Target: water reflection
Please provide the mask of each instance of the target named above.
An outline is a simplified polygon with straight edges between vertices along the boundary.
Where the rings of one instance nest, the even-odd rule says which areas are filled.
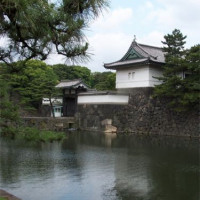
[[[125,142],[127,145],[126,152],[121,156],[118,155],[117,162],[121,165],[115,165],[116,187],[117,193],[120,199],[132,199],[145,200],[152,199],[169,200],[173,199],[188,200],[195,200],[199,199],[199,159],[198,142],[194,143],[190,140],[171,138],[155,138],[135,137],[137,138],[132,138]]]
[[[98,133],[73,133],[69,134],[68,139],[60,143],[48,143],[32,144],[7,140],[0,138],[0,188],[7,190],[25,200],[46,199],[50,200],[83,199],[108,200],[112,199],[119,200],[129,199],[148,200],[152,199],[157,200],[197,200],[199,196],[199,142],[186,139],[172,138],[126,136],[106,135]]]

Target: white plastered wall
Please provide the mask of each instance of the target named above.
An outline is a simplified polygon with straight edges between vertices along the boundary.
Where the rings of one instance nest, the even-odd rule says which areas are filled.
[[[116,71],[116,87],[117,89],[124,88],[128,88],[147,87],[153,87],[156,85],[162,83],[153,77],[157,77],[162,75],[162,70],[158,68],[149,67],[148,65],[145,66],[135,67],[121,70],[121,69]]]
[[[116,75],[116,88],[127,88],[144,87],[148,87],[149,85],[149,67],[147,66],[142,66],[139,68],[130,68],[121,70],[117,70]]]
[[[128,104],[129,96],[127,95],[85,95],[81,96],[78,96],[78,104],[116,104],[121,105]]]

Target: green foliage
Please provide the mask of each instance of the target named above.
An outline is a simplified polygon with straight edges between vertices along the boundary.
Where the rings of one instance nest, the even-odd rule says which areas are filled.
[[[82,79],[86,84],[92,88],[96,88],[98,90],[114,90],[115,88],[115,80],[116,76],[115,73],[109,72],[97,72],[91,73],[91,72],[87,67],[75,66],[69,66],[62,64],[52,65],[54,71],[59,78],[59,80],[65,80]]]
[[[5,136],[8,138],[24,140],[34,142],[50,142],[55,141],[62,140],[66,138],[66,134],[63,132],[58,132],[43,130],[38,130],[38,129],[33,127],[13,126],[9,126],[7,127],[3,127],[1,132],[1,136]]]
[[[115,84],[116,74],[111,72],[96,72],[92,74],[91,83],[92,88],[96,88],[98,90],[115,90]]]
[[[7,200],[7,198],[1,197],[0,196],[0,200]]]
[[[167,64],[169,64],[171,60],[173,63],[174,64],[177,58],[178,59],[185,55],[184,47],[186,36],[182,36],[184,35],[179,31],[181,30],[176,29],[172,31],[172,34],[168,34],[164,36],[165,41],[162,41],[163,44],[167,46],[165,47],[163,47],[163,51],[166,53],[165,57]]]
[[[5,133],[6,132],[11,136],[13,135],[15,131],[14,124],[15,124],[19,121],[18,108],[15,104],[14,106],[12,102],[10,99],[10,87],[7,82],[6,83],[0,74],[0,89],[1,87],[0,94],[0,130],[1,134]]]
[[[15,99],[19,98],[20,106],[23,106],[23,110],[25,109],[31,111],[31,110],[40,108],[43,96],[52,99],[52,97],[60,95],[59,91],[54,86],[59,82],[58,80],[68,79],[70,80],[77,79],[81,79],[89,86],[98,90],[115,90],[115,73],[109,72],[98,72],[92,73],[87,67],[75,66],[68,66],[61,64],[50,66],[46,65],[44,62],[37,60],[30,60],[26,62],[19,61],[11,65],[7,65],[1,64],[0,69],[2,80],[2,84],[9,84],[10,90],[9,95],[8,93],[6,98]],[[7,109],[10,115],[16,112],[11,112]],[[9,91],[6,89],[1,92],[3,92],[4,91]],[[9,104],[12,104],[11,99]],[[4,86],[2,86],[2,88],[7,88]],[[15,95],[18,94],[18,96]]]
[[[189,74],[182,80],[184,87],[185,90],[184,90],[182,99],[181,104],[187,106],[191,106],[195,107],[199,106],[200,98],[200,44],[194,46],[187,52],[185,57],[187,65],[186,72]]]
[[[185,55],[186,51],[185,51],[184,47],[186,36],[182,36],[184,35],[180,32],[181,31],[176,29],[171,33],[173,34],[167,34],[165,37],[164,35],[165,41],[161,42],[165,45],[167,46],[163,47],[163,50],[165,54],[165,60],[166,64],[164,67],[164,73],[163,82],[172,76],[178,76],[178,72],[179,73],[185,70],[186,66],[185,59]]]
[[[158,97],[167,98],[169,101],[169,106],[170,106],[177,111],[183,111],[194,108],[198,107],[200,98],[199,94],[200,90],[199,74],[200,70],[200,45],[197,45],[188,50],[184,50],[185,38],[179,30],[175,29],[172,33],[165,36],[165,41],[162,43],[167,46],[163,48],[165,53],[166,63],[164,67],[164,72],[162,77],[156,77],[163,82],[162,84],[156,86],[154,92],[154,96]]]
[[[59,80],[65,80],[82,79],[86,84],[90,85],[91,79],[91,72],[87,67],[77,66],[69,66],[62,64],[57,64],[52,66],[55,73],[58,76]]]
[[[28,108],[37,108],[41,105],[42,99],[43,97],[47,97],[51,98],[56,92],[55,86],[58,82],[57,77],[50,66],[46,65],[44,62],[36,60],[30,60],[25,63],[23,62],[18,62],[12,65],[12,68],[11,66],[7,66],[7,73],[4,74],[4,79],[8,81],[12,87],[14,91],[18,93],[19,94],[21,99],[21,103]]]
[[[9,38],[9,44],[4,48],[0,48],[0,60],[1,60],[7,63],[13,63],[13,58],[18,59],[28,59],[37,58],[43,60],[45,60],[52,51],[52,49],[55,49],[57,53],[72,59],[76,58],[79,59],[83,59],[87,58],[87,54],[88,44],[85,39],[83,31],[88,25],[91,19],[96,18],[103,8],[107,7],[108,4],[106,0],[94,0],[90,1],[76,0],[63,0],[55,1],[55,3],[51,3],[51,1],[43,0],[35,1],[37,0],[0,0],[0,36]]]
[[[66,134],[63,132],[55,132],[51,131],[39,130],[35,128],[29,127],[21,127],[20,129],[19,127],[17,134],[15,134],[15,136],[17,139],[21,139],[29,141],[38,142],[49,142],[58,140],[62,140],[66,138]]]
[[[2,127],[0,132],[0,136],[2,136],[12,139],[16,138],[15,137],[16,133],[18,133],[18,127],[17,127],[15,123],[15,125],[11,124],[7,125],[9,126],[4,126]]]

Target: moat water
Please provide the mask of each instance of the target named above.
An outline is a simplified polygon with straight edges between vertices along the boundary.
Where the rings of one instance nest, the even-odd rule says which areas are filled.
[[[107,136],[103,134],[83,132],[85,133],[71,133],[65,141],[61,142],[33,144],[0,138],[0,188],[5,190],[24,200],[199,200],[200,181],[199,154],[199,141],[184,138],[168,137],[114,136]]]

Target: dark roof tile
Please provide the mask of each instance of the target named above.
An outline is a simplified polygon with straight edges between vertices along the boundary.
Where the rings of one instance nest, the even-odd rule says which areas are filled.
[[[109,63],[104,64],[104,67],[109,69],[114,69],[118,67],[121,67],[134,64],[142,64],[146,62],[150,63],[151,62],[163,64],[165,63],[165,58],[164,53],[160,47],[156,47],[142,44],[139,44],[135,41],[133,41],[127,52],[120,60],[115,62]],[[141,56],[138,58],[127,59],[132,50]]]
[[[61,80],[61,81],[57,86],[56,84],[56,88],[75,88],[79,86],[85,86],[83,87],[87,88],[89,87],[85,84],[83,82],[81,79],[76,79],[74,80]]]

